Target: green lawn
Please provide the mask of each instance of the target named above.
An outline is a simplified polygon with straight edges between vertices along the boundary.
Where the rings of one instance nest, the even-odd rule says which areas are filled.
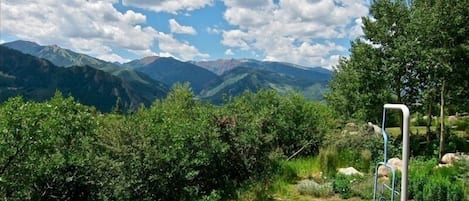
[[[409,130],[410,130],[410,135],[425,135],[426,133],[426,127],[424,126],[411,126]],[[398,127],[388,127],[390,128],[386,128],[387,133],[392,136],[395,137],[399,135],[400,133],[400,128]],[[432,131],[433,130],[437,129],[435,127],[431,127]]]
[[[411,126],[410,129],[410,135],[425,135],[426,133],[426,127],[424,126]],[[390,135],[394,137],[396,137],[398,136],[400,132],[400,128],[398,127],[388,127],[390,128],[386,128],[387,133]],[[458,136],[463,137],[469,137],[469,134],[463,131],[452,130],[452,132],[456,133]],[[432,131],[435,131],[437,127],[433,126],[431,128]]]

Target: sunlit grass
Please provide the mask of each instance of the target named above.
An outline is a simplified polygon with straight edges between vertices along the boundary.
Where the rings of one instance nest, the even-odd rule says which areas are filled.
[[[409,129],[410,136],[411,135],[425,135],[426,133],[426,127],[424,126],[411,126]],[[400,127],[390,127],[386,128],[387,133],[392,136],[395,137],[399,136],[400,132]],[[431,127],[432,131],[433,130],[437,129],[435,127]]]
[[[424,126],[411,126],[409,132],[410,130],[410,135],[426,135],[426,127]],[[400,133],[400,128],[398,127],[387,127],[386,130],[388,134],[394,137],[398,137]],[[469,134],[463,131],[452,130],[451,132],[455,133],[460,137],[469,137]],[[437,127],[433,126],[431,128],[432,131],[435,131]]]
[[[294,170],[296,174],[299,178],[308,178],[320,173],[319,161],[317,157],[308,157],[306,158],[302,158],[296,159],[289,161],[285,161],[284,164]]]

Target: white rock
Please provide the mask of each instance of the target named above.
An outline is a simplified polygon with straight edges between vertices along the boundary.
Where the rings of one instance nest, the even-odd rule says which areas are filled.
[[[339,174],[348,175],[353,175],[357,174],[361,176],[363,176],[363,173],[360,172],[353,167],[349,167],[345,168],[339,168],[338,171]]]
[[[453,165],[451,164],[440,164],[442,163],[438,164],[437,168],[450,167]]]
[[[442,163],[447,164],[452,164],[456,161],[460,159],[460,156],[458,154],[454,153],[447,153],[445,154],[444,154],[441,160]]]
[[[398,158],[391,158],[386,162],[396,170],[402,171],[402,160]]]
[[[389,172],[388,168],[382,165],[380,167],[379,165],[378,172],[378,177],[387,177],[389,176]]]
[[[387,163],[388,165],[394,168],[395,171],[401,171],[402,169],[402,160],[398,158],[392,158],[387,161]],[[378,176],[380,177],[385,176],[383,177],[387,177],[391,176],[390,174],[390,170],[388,167],[381,165],[378,169]]]
[[[368,122],[368,125],[372,127],[375,134],[381,134],[381,128],[378,126],[370,122]]]

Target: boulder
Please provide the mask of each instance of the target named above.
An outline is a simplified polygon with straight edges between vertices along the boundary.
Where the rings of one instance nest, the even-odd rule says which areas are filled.
[[[438,164],[437,168],[451,167],[453,165],[451,164],[440,164],[442,163]]]
[[[345,168],[339,168],[338,171],[339,174],[348,175],[358,175],[363,176],[363,173],[360,172],[353,167],[349,167]]]
[[[387,161],[387,163],[388,165],[394,168],[394,170],[399,171],[403,170],[402,169],[402,160],[398,158],[392,158]],[[378,168],[378,176],[380,177],[385,176],[383,177],[387,177],[391,176],[390,170],[386,167],[382,165]]]
[[[368,126],[372,127],[373,130],[375,134],[381,134],[381,128],[378,126],[370,122],[368,122]]]
[[[391,158],[386,162],[391,166],[396,170],[397,170],[401,171],[402,169],[402,160],[398,158]]]
[[[380,167],[379,165],[378,172],[378,177],[387,177],[389,176],[389,172],[388,168],[382,165]]]
[[[347,133],[350,135],[357,135],[360,133],[357,131],[352,131]]]
[[[445,164],[452,164],[456,161],[460,159],[460,155],[456,153],[448,153],[444,154],[441,160],[442,163]]]

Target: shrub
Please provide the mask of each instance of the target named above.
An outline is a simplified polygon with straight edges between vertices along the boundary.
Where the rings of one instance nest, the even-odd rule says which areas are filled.
[[[99,178],[91,176],[95,174],[93,169],[89,168],[94,162],[94,157],[91,145],[95,140],[95,130],[97,126],[94,109],[76,103],[72,98],[65,98],[58,92],[51,100],[41,103],[25,102],[20,98],[13,98],[1,105],[0,110],[0,176],[2,180],[0,187],[0,197],[9,200],[27,200],[33,197],[37,199],[46,199],[50,192],[62,193],[81,200],[90,200],[97,196],[93,193],[99,192],[95,183],[99,183]]]
[[[373,189],[374,179],[373,177],[365,177],[357,175],[349,175],[337,174],[333,182],[333,192],[340,194],[341,198],[346,199],[356,196],[365,199],[371,199],[373,194],[372,189]]]
[[[457,180],[457,177],[459,174],[456,167],[434,168],[437,160],[424,161],[418,160],[414,160],[410,167],[409,182],[409,197],[417,201],[431,201],[438,200],[461,201],[463,198],[464,193],[463,188],[463,183]]]
[[[327,146],[331,146],[335,147],[338,152],[340,163],[339,161],[339,166],[352,166],[362,171],[370,171],[367,168],[367,160],[370,159],[370,163],[378,161],[382,161],[383,145],[383,140],[381,135],[377,135],[373,133],[369,133],[361,129],[358,134],[349,134],[345,135],[336,133],[334,134],[330,134],[326,137],[326,141],[324,144]],[[389,147],[392,149],[393,146],[390,143]],[[367,155],[371,153],[371,159],[369,155]]]
[[[424,186],[423,191],[423,201],[445,200],[446,201],[462,201],[463,195],[463,191],[462,186],[459,181],[455,183],[441,176],[435,176],[429,178]],[[418,201],[417,198],[416,201]]]
[[[372,154],[370,150],[366,149],[365,149],[361,151],[360,155],[360,159],[361,165],[357,167],[360,169],[360,170],[368,172],[370,171],[370,167],[372,158]]]
[[[463,159],[465,160],[461,160],[456,163],[455,166],[458,172],[458,180],[462,182],[463,189],[464,193],[464,198],[465,200],[469,200],[469,159]]]
[[[296,187],[300,193],[300,194],[304,195],[308,195],[316,197],[328,197],[334,195],[332,187],[330,183],[320,184],[319,184],[312,180],[304,180],[302,181],[296,185]]]
[[[417,112],[413,115],[412,116],[411,121],[411,125],[414,126],[426,126],[427,122],[427,121],[422,114]]]
[[[347,199],[351,197],[352,195],[350,190],[351,188],[351,183],[352,177],[340,174],[338,174],[334,179],[333,184],[333,188],[334,192],[340,194],[343,199]]]
[[[331,177],[335,175],[336,174],[336,170],[338,166],[339,161],[337,149],[335,147],[331,146],[324,149],[321,149],[319,155],[319,164],[320,168],[324,174],[325,175]]]
[[[455,129],[459,131],[467,131],[465,132],[469,131],[469,117],[464,117],[460,118],[453,123],[453,126],[457,127]]]

